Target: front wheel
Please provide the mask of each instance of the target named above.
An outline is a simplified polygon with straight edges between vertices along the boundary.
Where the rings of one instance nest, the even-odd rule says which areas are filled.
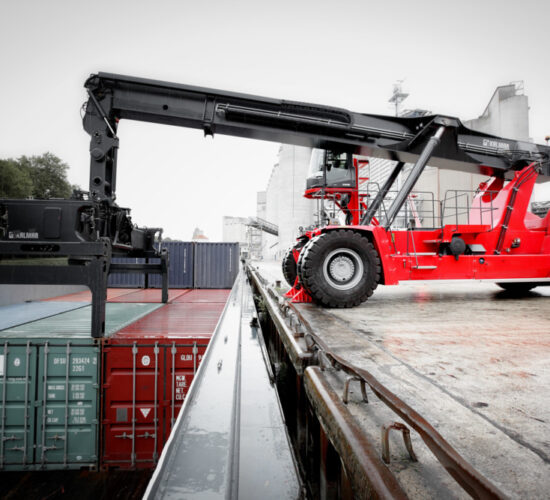
[[[299,266],[299,271],[300,280],[308,292],[316,302],[328,307],[353,307],[367,300],[376,288],[380,278],[381,269],[379,256],[370,241],[360,234],[350,230],[336,230],[322,234],[311,243]]]

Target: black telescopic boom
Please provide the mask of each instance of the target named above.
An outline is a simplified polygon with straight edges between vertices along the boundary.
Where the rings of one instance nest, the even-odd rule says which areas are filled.
[[[84,118],[84,128],[91,135],[90,152],[91,158],[90,191],[94,200],[111,203],[115,196],[117,138],[115,133],[119,119],[127,119],[199,129],[208,135],[220,134],[265,140],[323,149],[341,150],[403,162],[416,163],[429,140],[426,131],[428,124],[445,122],[448,129],[445,140],[433,147],[430,162],[432,166],[470,172],[480,172],[492,174],[504,173],[522,168],[527,162],[539,161],[542,175],[550,175],[550,147],[501,138],[466,128],[455,118],[440,116],[408,118],[365,114],[328,106],[280,100],[237,93],[105,73],[91,75],[85,84],[90,96]]]

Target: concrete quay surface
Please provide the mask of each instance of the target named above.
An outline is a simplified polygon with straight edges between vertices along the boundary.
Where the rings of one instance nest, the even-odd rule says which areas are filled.
[[[315,333],[337,354],[353,364],[368,371],[430,422],[468,462],[510,497],[546,498],[550,487],[550,371],[550,288],[539,287],[521,297],[503,291],[496,285],[486,282],[409,282],[394,286],[380,286],[366,303],[352,309],[325,309],[312,304],[295,304]],[[419,459],[417,463],[410,462],[397,432],[391,441],[392,461],[389,466],[409,496],[418,498],[445,495],[452,497],[468,497],[448,475],[435,473],[441,467],[416,433],[412,432],[413,446]],[[374,442],[380,444],[380,426],[396,419],[384,405],[377,405],[375,395],[367,406],[360,402],[360,388],[356,387],[348,407]],[[278,262],[252,262],[262,276],[273,283],[279,279],[285,285]],[[341,381],[334,376],[334,390],[342,392]]]

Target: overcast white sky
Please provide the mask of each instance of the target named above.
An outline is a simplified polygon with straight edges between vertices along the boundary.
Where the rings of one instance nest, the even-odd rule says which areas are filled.
[[[405,107],[418,107],[467,119],[477,117],[484,109],[496,86],[523,79],[531,108],[531,136],[540,144],[550,132],[550,66],[548,62],[550,2],[537,1],[407,0],[380,1],[358,0],[277,1],[97,0],[0,0],[0,158],[39,154],[49,150],[70,164],[69,181],[88,187],[88,135],[83,131],[78,110],[86,97],[82,84],[90,73],[105,71],[274,97],[339,106],[361,112],[392,114],[388,101],[394,81],[405,78],[404,89],[410,93]],[[254,215],[256,191],[264,189],[277,156],[278,144],[219,136],[203,139],[201,131],[125,121],[119,127],[120,144],[117,188],[118,204],[133,208],[134,221],[141,225],[164,226],[167,237],[189,239],[195,226],[200,226],[213,241],[221,238],[221,215]]]

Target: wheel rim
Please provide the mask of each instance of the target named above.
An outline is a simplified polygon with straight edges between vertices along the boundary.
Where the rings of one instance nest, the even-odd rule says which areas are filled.
[[[333,287],[340,290],[347,290],[353,288],[361,281],[364,271],[363,261],[355,251],[348,248],[339,248],[329,253],[325,259],[323,265],[323,274],[328,283]]]

